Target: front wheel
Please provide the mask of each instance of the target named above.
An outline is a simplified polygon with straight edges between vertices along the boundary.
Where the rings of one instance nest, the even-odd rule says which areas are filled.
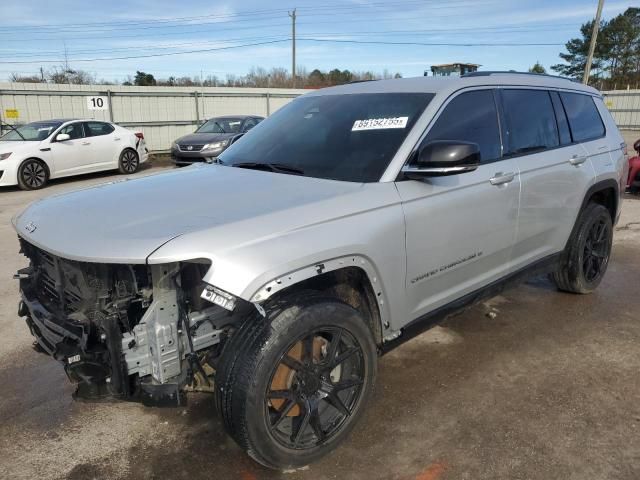
[[[295,298],[266,313],[268,318],[257,316],[247,321],[226,345],[217,373],[216,400],[226,429],[243,449],[258,462],[270,468],[298,468],[319,459],[337,446],[355,425],[373,388],[376,372],[376,351],[371,332],[361,314],[350,306],[335,299],[311,295]]]
[[[552,276],[558,288],[564,291],[583,294],[590,293],[598,286],[606,271],[611,253],[613,230],[611,215],[607,208],[599,204],[589,203],[581,214],[564,253],[559,268]]]
[[[119,161],[119,169],[120,173],[125,174],[133,174],[138,170],[139,166],[139,159],[138,155],[134,150],[130,149],[126,149],[121,153]]]
[[[19,167],[17,178],[19,187],[23,190],[36,190],[45,187],[49,179],[49,173],[45,164],[40,159],[26,159]]]

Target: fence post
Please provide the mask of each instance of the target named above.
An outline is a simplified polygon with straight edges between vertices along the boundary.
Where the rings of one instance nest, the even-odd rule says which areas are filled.
[[[108,89],[107,92],[108,103],[109,115],[110,122],[114,123],[114,118],[112,104],[112,93],[110,89]]]
[[[270,94],[268,90],[266,93],[266,111],[268,117],[270,114]]]
[[[194,93],[195,102],[196,114],[196,125],[198,125],[199,127],[200,121],[200,116],[198,98],[198,93],[196,90]]]

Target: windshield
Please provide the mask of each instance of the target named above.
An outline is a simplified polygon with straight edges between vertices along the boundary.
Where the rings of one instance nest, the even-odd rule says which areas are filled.
[[[57,129],[63,122],[34,122],[25,125],[19,126],[5,134],[4,136],[0,137],[0,141],[42,141],[49,137],[53,131]]]
[[[234,118],[222,117],[220,118],[214,118],[210,119],[197,129],[195,133],[239,133],[242,122],[242,118]]]
[[[235,143],[218,158],[219,162],[224,165],[250,166],[269,165],[278,167],[270,170],[283,173],[296,172],[307,176],[356,182],[374,182],[378,181],[395,153],[433,96],[427,93],[378,93],[374,94],[348,94],[300,97],[279,110],[257,126],[239,142]]]

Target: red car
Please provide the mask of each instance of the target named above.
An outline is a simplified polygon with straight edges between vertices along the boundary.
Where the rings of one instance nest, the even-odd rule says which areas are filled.
[[[636,190],[640,189],[640,140],[637,140],[633,146],[634,150],[639,154],[629,159],[629,174],[627,184],[627,190]]]

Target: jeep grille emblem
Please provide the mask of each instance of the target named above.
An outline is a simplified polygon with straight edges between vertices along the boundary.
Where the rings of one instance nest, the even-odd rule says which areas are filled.
[[[37,227],[33,222],[29,222],[24,228],[29,233],[33,233],[37,228]]]

